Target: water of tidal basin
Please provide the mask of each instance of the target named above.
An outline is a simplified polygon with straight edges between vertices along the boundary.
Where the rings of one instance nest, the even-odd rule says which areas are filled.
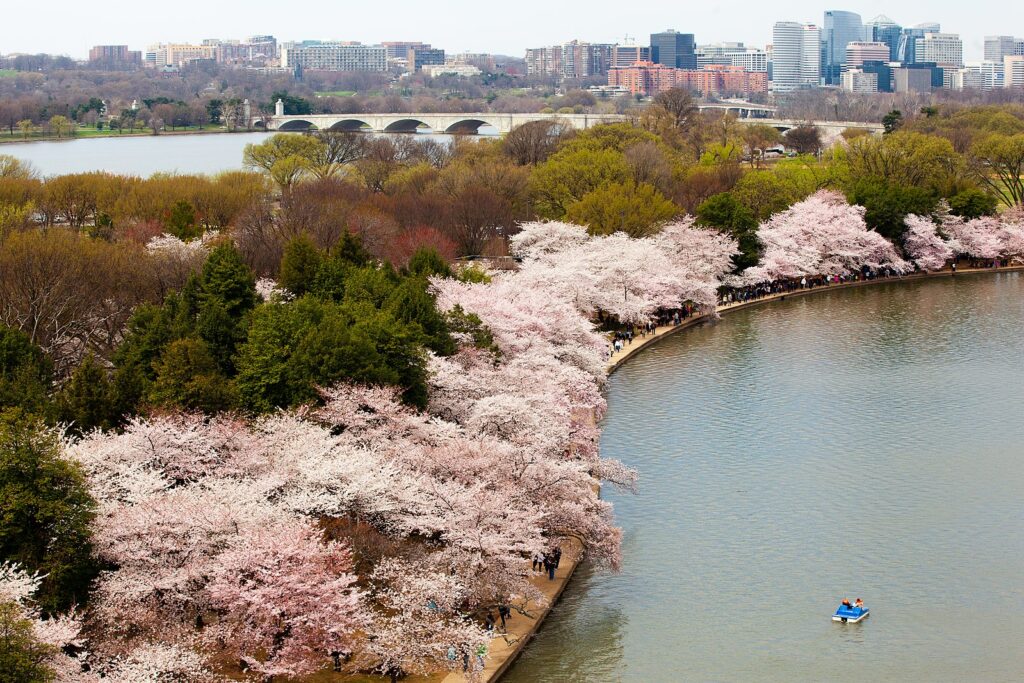
[[[147,177],[155,173],[212,174],[242,168],[243,151],[246,144],[260,142],[271,134],[265,133],[211,134],[82,138],[71,140],[0,144],[0,155],[10,155],[29,162],[44,176],[95,171]],[[449,135],[421,134],[417,136],[445,140],[452,139]],[[485,128],[480,133],[487,134],[494,129]]]
[[[610,379],[602,445],[604,457],[622,459],[641,473],[639,496],[607,492],[624,533],[624,565],[619,575],[584,567],[508,677],[508,683],[583,681],[1019,681],[1024,679],[1024,275],[1002,274],[837,291],[730,314],[717,323],[677,334],[632,360]],[[872,615],[858,626],[832,623],[831,614],[842,597],[864,597]]]

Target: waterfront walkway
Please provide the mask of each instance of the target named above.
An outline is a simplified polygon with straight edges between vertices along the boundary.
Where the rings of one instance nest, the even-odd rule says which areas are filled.
[[[1024,264],[994,268],[958,268],[955,276],[949,269],[932,273],[923,273],[828,284],[772,294],[741,302],[733,302],[716,306],[716,313],[720,315],[774,301],[848,288],[947,277],[976,274],[1024,271]],[[611,374],[637,353],[667,336],[710,320],[710,314],[686,319],[680,323],[661,326],[643,336],[635,335],[631,342],[625,342],[621,351],[613,352],[609,357],[606,364],[607,373]]]

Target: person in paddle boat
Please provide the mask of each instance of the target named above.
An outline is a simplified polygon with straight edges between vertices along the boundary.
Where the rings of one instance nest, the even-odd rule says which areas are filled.
[[[858,610],[863,611],[865,607],[862,599],[858,598],[854,603],[854,607]]]
[[[853,606],[848,598],[844,598],[841,603],[841,608],[846,608],[844,609],[853,610]]]

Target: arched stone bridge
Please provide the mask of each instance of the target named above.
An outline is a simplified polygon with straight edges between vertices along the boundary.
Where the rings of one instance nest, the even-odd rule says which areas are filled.
[[[558,119],[579,130],[603,124],[625,121],[628,117],[617,115],[593,114],[561,114],[441,113],[406,113],[402,114],[372,114],[285,116],[275,116],[267,120],[267,130],[298,131],[310,129],[363,131],[381,133],[412,133],[427,127],[435,133],[477,133],[481,127],[489,126],[504,134],[524,123],[537,120]]]
[[[580,131],[599,125],[630,121],[633,117],[613,114],[554,114],[532,113],[507,114],[497,113],[405,113],[401,114],[354,114],[286,115],[269,117],[260,121],[267,130],[286,131],[304,131],[314,129],[344,131],[360,131],[380,133],[413,133],[427,128],[436,133],[463,134],[476,134],[481,127],[488,126],[503,134],[524,123],[542,120],[559,120]],[[826,137],[836,136],[847,128],[865,129],[873,133],[882,133],[883,125],[873,123],[824,121],[811,123],[820,129]],[[738,119],[739,123],[768,125],[783,131],[808,123],[803,121],[772,119],[751,117]]]

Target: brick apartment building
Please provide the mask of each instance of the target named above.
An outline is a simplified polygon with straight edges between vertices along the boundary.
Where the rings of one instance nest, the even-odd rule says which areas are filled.
[[[697,92],[705,96],[727,96],[736,95],[749,96],[753,93],[768,93],[768,80],[766,72],[753,72],[737,66],[712,64],[696,70],[674,68],[650,62],[639,62],[629,67],[609,69],[608,85],[626,88],[632,93],[649,96],[677,87]]]

